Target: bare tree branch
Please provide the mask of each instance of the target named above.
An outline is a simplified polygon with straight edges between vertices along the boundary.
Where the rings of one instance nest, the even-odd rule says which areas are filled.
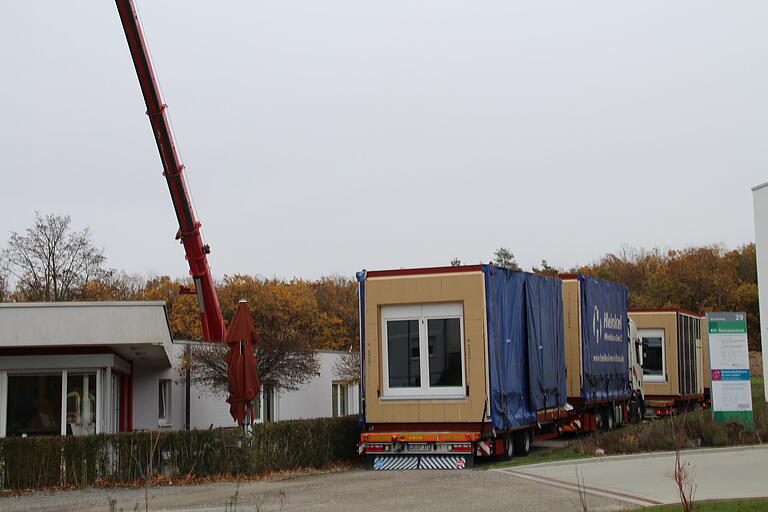
[[[295,342],[277,342],[259,341],[254,348],[254,355],[257,361],[257,370],[262,387],[291,391],[297,390],[314,377],[319,375],[319,363],[316,352],[308,347]],[[216,390],[227,390],[227,365],[225,359],[229,346],[223,343],[207,345],[197,345],[192,348],[190,353],[191,375],[192,382]]]
[[[67,301],[76,299],[84,286],[89,280],[101,278],[106,274],[103,268],[104,258],[103,251],[93,245],[88,227],[81,231],[71,231],[71,220],[69,216],[41,215],[36,211],[34,225],[23,234],[12,232],[7,247],[2,254],[3,270],[15,280],[17,297],[22,300],[33,301]]]
[[[346,381],[359,382],[361,377],[361,360],[359,352],[351,352],[351,351],[343,354],[335,363],[333,370],[338,379]]]

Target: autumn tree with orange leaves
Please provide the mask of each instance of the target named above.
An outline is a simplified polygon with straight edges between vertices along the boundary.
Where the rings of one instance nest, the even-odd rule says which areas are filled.
[[[678,308],[700,313],[712,311],[743,311],[747,313],[750,350],[760,350],[759,329],[759,311],[755,244],[747,244],[730,251],[719,245],[686,248],[679,250],[649,250],[625,248],[617,254],[608,254],[595,263],[575,269],[580,272],[627,285],[629,292],[629,304],[631,308]]]

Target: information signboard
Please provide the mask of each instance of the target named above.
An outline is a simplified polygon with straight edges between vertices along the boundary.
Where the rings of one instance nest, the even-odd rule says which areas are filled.
[[[711,393],[713,416],[717,422],[738,422],[750,430],[754,428],[752,407],[746,319],[745,313],[707,313],[706,318],[709,337],[709,348],[711,375]]]

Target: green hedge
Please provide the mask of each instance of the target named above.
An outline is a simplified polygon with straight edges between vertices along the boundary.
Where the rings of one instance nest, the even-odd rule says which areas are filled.
[[[208,477],[227,475],[256,475],[268,472],[310,467],[321,468],[334,463],[356,460],[359,431],[356,417],[285,421],[255,425],[252,437],[244,438],[240,429],[220,429],[165,432],[145,432],[62,437],[14,438],[0,439],[0,487],[7,489],[28,489],[55,486],[85,486],[100,482],[122,484],[149,479],[158,474],[169,478]]]

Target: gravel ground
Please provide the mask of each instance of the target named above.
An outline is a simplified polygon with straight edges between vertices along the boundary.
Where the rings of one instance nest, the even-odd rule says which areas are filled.
[[[0,510],[11,512],[31,511],[82,512],[209,511],[221,512],[316,511],[340,512],[373,509],[377,511],[396,511],[413,509],[422,511],[481,510],[485,512],[520,511],[572,512],[580,509],[578,492],[525,480],[509,474],[479,469],[463,471],[394,471],[378,472],[358,470],[329,473],[300,474],[263,481],[139,489],[89,489],[54,492],[37,492],[22,496],[0,498]],[[621,510],[628,507],[621,502],[594,496],[586,496],[590,511],[607,510]],[[230,506],[237,492],[237,506]]]

